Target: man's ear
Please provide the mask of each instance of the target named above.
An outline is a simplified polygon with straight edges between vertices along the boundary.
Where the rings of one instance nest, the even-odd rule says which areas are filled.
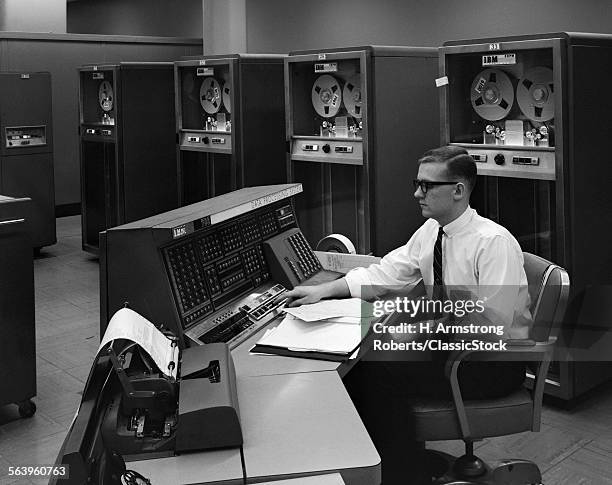
[[[455,199],[458,200],[464,198],[468,193],[466,184],[463,182],[458,182],[455,186],[455,190],[453,194]]]

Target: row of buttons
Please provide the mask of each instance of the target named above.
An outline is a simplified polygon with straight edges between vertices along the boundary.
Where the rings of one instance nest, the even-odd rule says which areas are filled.
[[[217,325],[226,320],[230,323],[234,321],[238,318],[240,318],[240,313],[239,311],[235,311],[231,309],[228,309],[216,317],[215,318],[212,322],[213,325]]]
[[[225,289],[226,289],[235,283],[243,279],[244,279],[244,273],[243,271],[239,271],[239,272],[227,278],[223,279],[222,278],[221,284],[224,290]]]
[[[213,309],[212,304],[209,303],[205,305],[186,316],[184,318],[185,323],[188,325],[199,319],[204,316],[212,312]]]
[[[272,298],[256,309],[252,313],[251,311],[251,316],[256,320],[260,320],[264,316],[279,306],[281,302],[275,302],[274,298]]]
[[[298,282],[302,282],[303,278],[298,271],[296,266],[294,262],[292,261],[287,257],[283,258],[289,267],[290,267],[298,281]]]
[[[238,312],[229,319],[219,324],[214,328],[199,338],[203,343],[224,342],[229,342],[234,337],[250,327],[252,323],[248,318],[244,312]],[[213,321],[217,322],[218,318]]]
[[[269,290],[268,291],[269,294],[274,295],[275,295],[284,291],[285,291],[285,287],[284,286],[280,284],[276,284]]]
[[[220,262],[217,264],[218,272],[221,273],[225,272],[228,270],[240,265],[241,261],[239,256],[237,255]]]

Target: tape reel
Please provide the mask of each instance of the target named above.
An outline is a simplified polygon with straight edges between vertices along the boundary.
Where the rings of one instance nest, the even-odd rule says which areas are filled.
[[[205,112],[209,114],[214,114],[218,112],[221,106],[222,101],[221,98],[221,89],[217,80],[213,77],[206,77],[201,84],[199,96],[200,96],[200,103]]]
[[[114,97],[112,85],[109,81],[105,80],[100,83],[98,91],[98,97],[99,103],[103,111],[108,112],[112,110],[114,102]]]
[[[317,78],[312,88],[311,95],[312,103],[315,110],[319,115],[325,118],[330,118],[335,116],[338,112],[342,103],[342,91],[339,82],[331,75],[325,74]]]
[[[514,102],[514,91],[512,83],[507,74],[498,69],[485,69],[478,74],[474,79],[471,86],[470,93],[471,102],[473,108],[480,117],[490,121],[497,121],[503,119],[509,114]]]
[[[341,234],[330,234],[319,241],[316,246],[316,251],[333,252],[349,254],[356,254],[356,249],[354,245],[349,238]]]
[[[345,107],[348,113],[352,116],[358,119],[362,119],[362,104],[361,81],[361,77],[357,75],[347,81],[343,88],[342,96]]]
[[[528,69],[520,80],[517,87],[517,100],[519,107],[524,115],[532,121],[541,122],[548,121],[554,117],[554,95],[553,74],[552,69],[539,66]]]
[[[231,95],[230,82],[228,81],[224,81],[222,87],[222,99],[223,105],[225,108],[227,112],[231,114]]]

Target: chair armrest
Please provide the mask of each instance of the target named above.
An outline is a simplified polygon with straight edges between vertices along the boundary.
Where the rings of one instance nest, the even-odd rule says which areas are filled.
[[[458,380],[458,368],[463,360],[478,361],[538,361],[544,364],[539,373],[534,391],[534,401],[541,399],[543,392],[543,382],[542,375],[546,373],[548,365],[551,360],[556,338],[551,338],[546,342],[538,342],[531,340],[508,340],[506,350],[498,351],[469,350],[452,352],[447,360],[445,367],[445,374],[450,382],[453,400],[463,437],[467,440],[472,439],[467,415]]]
[[[478,361],[541,361],[544,354],[552,353],[556,341],[555,337],[546,342],[538,342],[531,340],[506,340],[507,347],[506,350],[495,351],[475,350],[452,351],[445,365],[445,374],[447,378],[451,378],[453,368],[457,369],[459,365],[463,360]]]
[[[534,362],[541,361],[544,354],[552,353],[556,341],[555,337],[546,342],[539,342],[524,339],[518,340],[506,340],[507,349],[498,351],[472,350],[452,351],[446,362],[445,369],[445,376],[450,379],[453,366],[456,364],[457,369],[462,360],[479,361],[529,361]]]

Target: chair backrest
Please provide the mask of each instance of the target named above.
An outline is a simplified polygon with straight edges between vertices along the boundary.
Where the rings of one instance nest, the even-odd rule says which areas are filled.
[[[562,322],[569,296],[569,277],[566,270],[539,256],[524,252],[524,267],[528,282],[528,289],[531,300],[531,311],[533,318],[533,325],[531,338],[537,341],[547,341],[552,337],[557,337]]]

